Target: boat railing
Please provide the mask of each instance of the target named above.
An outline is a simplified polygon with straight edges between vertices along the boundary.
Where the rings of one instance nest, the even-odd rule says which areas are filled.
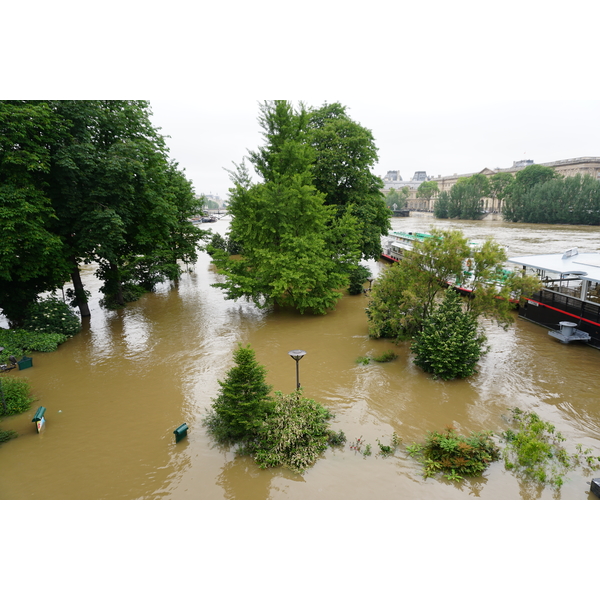
[[[577,298],[554,291],[547,288],[544,288],[532,295],[531,299],[537,301],[582,318],[599,323],[600,323],[600,304],[596,304],[591,302],[585,302]]]

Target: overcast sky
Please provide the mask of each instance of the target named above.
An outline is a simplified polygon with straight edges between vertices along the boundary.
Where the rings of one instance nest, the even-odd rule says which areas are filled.
[[[19,26],[5,29],[5,48],[13,47],[0,84],[5,98],[142,98],[151,101],[154,122],[168,138],[172,158],[184,168],[197,193],[226,196],[230,182],[226,171],[262,142],[257,118],[259,100],[282,98],[319,107],[323,102],[342,102],[353,119],[372,131],[379,149],[379,161],[374,170],[378,176],[397,168],[406,181],[419,169],[433,176],[475,172],[484,168],[509,167],[515,160],[530,159],[538,163],[584,156],[600,156],[600,90],[597,61],[597,27],[600,20],[600,1],[576,0],[567,4],[536,0],[509,0],[494,4],[471,0],[423,0],[411,3],[374,1],[362,5],[330,0],[305,0],[301,3],[260,0],[251,3],[234,0],[211,7],[177,0],[159,5],[123,0],[105,0],[100,8],[64,1],[7,7],[6,23],[28,21],[28,38],[39,44],[23,44]]]

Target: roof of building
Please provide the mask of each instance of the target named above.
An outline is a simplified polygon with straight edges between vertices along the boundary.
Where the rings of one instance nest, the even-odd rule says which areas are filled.
[[[582,279],[600,282],[600,253],[585,253],[579,254],[576,247],[567,251],[563,254],[552,254],[512,257],[508,259],[509,262],[553,273],[557,273],[562,275],[571,274],[576,275]]]

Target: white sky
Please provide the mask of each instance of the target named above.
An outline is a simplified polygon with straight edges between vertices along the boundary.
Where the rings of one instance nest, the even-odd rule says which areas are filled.
[[[342,102],[353,119],[373,131],[380,157],[374,173],[381,175],[398,168],[406,181],[419,169],[435,176],[478,171],[485,167],[511,167],[513,160],[531,159],[538,163],[583,156],[600,156],[600,88],[597,63],[597,27],[600,20],[600,1],[576,0],[567,4],[544,0],[509,0],[494,4],[468,0],[423,0],[411,3],[374,1],[364,4],[325,0],[283,4],[274,0],[235,1],[208,7],[176,0],[162,5],[126,0],[109,0],[95,7],[64,1],[7,7],[7,22],[16,25],[3,30],[4,48],[14,48],[3,67],[0,96],[7,98],[143,98],[151,101],[155,123],[167,137],[172,157],[183,167],[198,193],[213,193],[225,198],[230,183],[226,170],[262,142],[257,121],[259,100],[282,98],[318,106],[325,102]],[[23,43],[23,28],[16,24],[27,23],[27,44]]]

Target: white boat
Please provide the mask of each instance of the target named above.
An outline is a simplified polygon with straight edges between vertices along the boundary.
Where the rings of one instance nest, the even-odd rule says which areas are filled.
[[[403,257],[404,253],[408,250],[412,250],[425,240],[431,237],[431,234],[423,233],[403,232],[392,231],[388,235],[383,247],[382,258],[395,262],[399,262]]]
[[[383,247],[382,258],[395,262],[401,261],[406,251],[414,250],[418,250],[420,245],[426,240],[432,237],[432,234],[416,232],[404,232],[392,231],[388,235]],[[466,260],[463,265],[463,270],[460,276],[447,281],[448,285],[450,285],[459,292],[468,294],[473,292],[470,282],[472,281],[471,265],[469,260]],[[480,246],[482,242],[469,240],[468,243],[473,252]]]
[[[600,253],[579,253],[577,248],[573,248],[563,253],[514,257],[509,258],[509,262],[520,266],[528,274],[535,274],[542,280],[543,288],[520,304],[519,313],[521,317],[551,329],[550,335],[565,343],[572,341],[581,341],[600,349]]]

